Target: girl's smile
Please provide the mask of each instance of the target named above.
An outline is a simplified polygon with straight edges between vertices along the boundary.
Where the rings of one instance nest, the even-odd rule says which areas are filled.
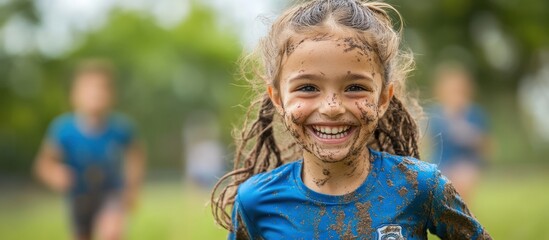
[[[331,125],[320,124],[316,125],[311,125],[307,127],[308,133],[316,137],[318,141],[327,144],[339,144],[343,143],[348,140],[356,128],[356,127],[348,125]]]
[[[329,36],[324,33],[323,38],[302,36],[294,41],[299,44],[292,44],[292,51],[284,56],[278,80],[278,87],[270,86],[269,91],[272,101],[283,116],[285,125],[288,130],[305,150],[322,161],[335,162],[355,157],[367,151],[367,141],[375,129],[378,118],[382,115],[388,104],[390,85],[383,88],[383,69],[376,54],[370,50],[369,45],[356,38],[352,37],[347,34],[338,32]]]

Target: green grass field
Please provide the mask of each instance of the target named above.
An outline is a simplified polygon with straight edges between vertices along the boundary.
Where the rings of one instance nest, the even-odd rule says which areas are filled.
[[[501,171],[488,174],[480,186],[475,200],[471,207],[477,217],[495,239],[549,239],[549,228],[546,224],[549,220],[549,171],[538,171],[534,174],[525,170],[521,173]],[[209,193],[186,190],[179,181],[158,180],[148,182],[145,187],[138,210],[132,214],[128,228],[128,239],[144,240],[155,239],[223,239],[227,235],[224,230],[214,225],[209,209],[206,205]],[[35,184],[15,183],[0,185],[0,240],[52,239],[69,239],[69,229],[62,198],[41,188],[37,188]]]

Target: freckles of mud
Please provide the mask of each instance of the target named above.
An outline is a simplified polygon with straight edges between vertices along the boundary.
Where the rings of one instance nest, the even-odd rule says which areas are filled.
[[[460,215],[458,212],[449,210],[443,210],[438,221],[434,224],[444,224],[450,227],[450,231],[448,231],[448,239],[462,239],[464,238],[469,239],[474,235],[476,228],[475,224],[472,220],[472,216],[469,218]],[[470,216],[470,213],[465,205],[459,204],[462,206],[456,206],[456,202],[454,202],[457,196],[457,192],[452,186],[452,185],[448,183],[444,185],[443,196],[444,205],[459,207],[464,210],[465,213]]]
[[[392,181],[393,180],[387,179],[387,184],[389,187],[393,187],[394,185]]]
[[[357,108],[360,112],[361,114],[361,118],[368,124],[372,123],[376,121],[377,121],[379,114],[378,108],[376,104],[373,104],[366,101],[363,107],[359,102],[355,102],[355,104]],[[372,112],[368,111],[366,108],[372,109]],[[375,114],[371,113],[374,112]]]
[[[417,192],[418,190],[418,182],[417,178],[419,173],[408,168],[406,164],[403,162],[402,162],[397,165],[397,166],[399,170],[405,174],[406,181],[412,184],[413,189]]]
[[[311,40],[316,42],[321,41],[325,41],[330,39],[333,38],[334,35],[333,34],[325,33],[323,34],[319,34],[315,36],[312,38],[311,39]]]
[[[313,181],[317,187],[320,187],[326,184],[326,183],[331,177],[328,176],[328,177],[321,179],[319,179],[313,178]]]
[[[379,197],[378,195],[378,201],[381,202],[384,200],[384,197],[380,195]]]
[[[366,52],[371,52],[373,51],[372,47],[368,44],[351,37],[349,37],[343,39],[345,49],[344,50],[345,53],[350,51],[357,50],[359,53],[366,54]]]
[[[333,214],[336,215],[336,222],[330,225],[329,228],[337,232],[338,235],[341,236],[343,235],[345,223],[345,213],[343,210],[337,211],[334,208]]]
[[[353,166],[349,172],[345,174],[345,176],[349,176],[349,177],[354,175],[356,173],[357,167],[355,166]]]
[[[286,46],[286,56],[289,57],[295,50],[298,47],[307,39],[302,39],[301,41],[295,44],[291,43],[288,43]]]
[[[322,175],[329,176],[330,175],[330,171],[327,169],[323,169],[322,173],[324,174]]]
[[[332,107],[341,106],[342,104],[341,99],[340,101],[336,101],[338,100],[337,95],[335,92],[330,99],[330,97],[327,97],[326,99],[328,106]]]
[[[297,125],[301,122],[301,118],[304,116],[301,114],[297,115],[288,115],[290,116],[290,120],[293,124]],[[300,108],[301,106],[299,105],[296,107]]]
[[[402,185],[401,189],[398,190],[399,195],[402,197],[403,197],[407,194],[408,190],[403,186]]]
[[[359,220],[357,224],[357,231],[358,235],[367,236],[373,231],[371,224],[372,224],[372,220],[369,211],[371,207],[371,203],[369,201],[367,202],[362,203],[358,202],[354,204],[357,210],[355,213],[355,218]]]
[[[318,214],[316,214],[313,220],[313,225],[315,230],[316,229],[314,233],[314,239],[320,239],[320,224],[321,220],[326,213],[326,207],[322,205],[321,204]]]

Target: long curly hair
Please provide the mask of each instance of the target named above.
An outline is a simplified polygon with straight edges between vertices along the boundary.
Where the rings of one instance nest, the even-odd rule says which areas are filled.
[[[405,94],[404,82],[408,73],[413,69],[413,56],[411,52],[399,49],[403,19],[395,8],[386,3],[355,0],[315,0],[297,5],[287,10],[273,23],[268,35],[261,40],[256,50],[241,60],[241,65],[244,77],[252,86],[258,97],[249,106],[242,129],[234,133],[237,146],[234,159],[234,169],[222,177],[214,187],[211,198],[212,210],[216,223],[231,231],[231,217],[228,212],[234,203],[238,186],[252,176],[275,168],[286,162],[300,158],[303,150],[288,135],[281,126],[281,118],[266,92],[266,86],[271,85],[278,88],[278,77],[284,55],[293,51],[294,45],[291,38],[297,34],[307,34],[312,32],[334,26],[352,30],[364,44],[368,44],[380,59],[384,73],[384,86],[392,82],[394,88],[394,95],[385,114],[379,119],[377,127],[368,143],[368,147],[398,155],[419,158],[418,141],[418,127],[411,113],[418,115],[422,112],[415,99]],[[395,30],[391,21],[390,11],[396,14],[400,23],[399,28]]]

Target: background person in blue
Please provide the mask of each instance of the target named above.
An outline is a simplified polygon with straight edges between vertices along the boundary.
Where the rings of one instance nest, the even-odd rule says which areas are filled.
[[[109,62],[102,60],[87,60],[79,65],[75,72],[71,90],[71,101],[74,111],[57,117],[51,124],[36,159],[35,172],[40,180],[57,192],[66,193],[74,232],[73,239],[122,239],[126,213],[135,205],[144,170],[145,155],[141,146],[135,138],[135,128],[125,116],[110,111],[114,100],[113,68]]]
[[[236,155],[234,169],[220,180],[213,193],[213,211],[217,221],[231,231],[229,239],[427,239],[428,230],[443,239],[490,239],[489,235],[469,211],[453,187],[434,165],[416,160],[419,156],[417,142],[418,128],[405,103],[409,102],[404,90],[405,74],[410,70],[411,54],[399,50],[400,32],[393,30],[388,11],[395,8],[385,3],[350,0],[317,0],[298,5],[284,12],[273,24],[271,30],[259,47],[259,62],[250,62],[260,68],[256,81],[264,86],[257,104],[257,118],[244,128]],[[299,157],[288,156],[293,145],[297,146]],[[233,203],[232,217],[224,210]],[[276,132],[277,123],[281,123],[285,128]],[[215,195],[225,179],[229,182]]]
[[[462,197],[469,203],[479,178],[480,171],[486,163],[490,150],[490,142],[487,118],[483,110],[477,105],[472,102],[475,90],[470,72],[461,63],[448,61],[438,66],[435,72],[435,97],[438,103],[429,109],[430,118],[428,124],[431,146],[431,158],[433,163],[437,163],[443,174],[450,179]]]

